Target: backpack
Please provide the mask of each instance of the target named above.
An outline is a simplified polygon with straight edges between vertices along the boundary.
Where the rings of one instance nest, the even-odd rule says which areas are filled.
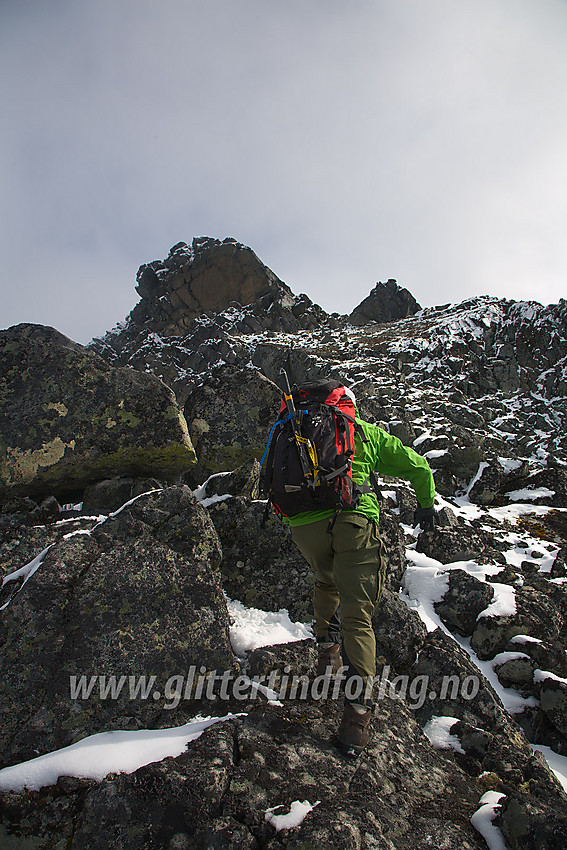
[[[284,371],[288,392],[283,392],[279,417],[270,432],[266,448],[260,464],[263,468],[263,488],[268,497],[267,512],[271,503],[277,515],[292,517],[302,512],[335,509],[330,528],[341,509],[353,510],[358,506],[361,494],[372,489],[366,485],[356,485],[352,479],[352,462],[354,455],[354,437],[356,429],[365,438],[361,428],[355,421],[355,405],[340,382],[333,380],[323,380],[295,385],[291,391]]]

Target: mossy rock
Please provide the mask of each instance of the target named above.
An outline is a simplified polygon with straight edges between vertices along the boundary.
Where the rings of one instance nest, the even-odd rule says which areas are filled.
[[[178,407],[173,392],[155,376],[126,368],[112,368],[97,355],[51,328],[38,325],[22,324],[0,332],[0,370],[5,376],[0,403],[0,500],[21,496],[64,495],[81,491],[89,484],[116,476],[152,477],[171,483],[195,462],[195,454],[184,417]]]

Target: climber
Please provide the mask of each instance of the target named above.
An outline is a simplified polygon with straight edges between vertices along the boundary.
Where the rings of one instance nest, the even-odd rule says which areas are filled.
[[[372,618],[382,590],[386,569],[385,547],[378,533],[379,508],[376,494],[364,485],[374,471],[383,475],[401,477],[411,482],[419,504],[414,520],[424,531],[433,528],[435,521],[434,499],[435,491],[433,475],[427,460],[379,427],[362,420],[355,405],[354,456],[352,463],[352,479],[363,491],[354,510],[342,509],[304,510],[283,518],[290,528],[293,540],[315,573],[313,600],[318,657],[317,675],[343,673],[345,699],[344,710],[338,732],[339,746],[346,755],[357,756],[369,741],[369,725],[373,713],[372,686],[376,672],[376,647]],[[339,392],[344,391],[356,405],[354,394],[347,388],[340,387]]]

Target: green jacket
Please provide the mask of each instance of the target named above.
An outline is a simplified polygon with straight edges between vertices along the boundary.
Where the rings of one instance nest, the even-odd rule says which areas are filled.
[[[355,435],[355,453],[352,466],[353,481],[358,484],[366,483],[372,470],[382,475],[402,478],[410,482],[421,507],[427,508],[433,506],[435,495],[435,486],[432,472],[426,459],[379,427],[361,420],[357,414],[356,421],[362,429],[366,437],[365,443],[356,431]],[[284,519],[289,526],[305,525],[322,519],[329,518],[334,514],[332,509],[305,512]],[[355,512],[360,513],[378,522],[379,510],[377,498],[373,492],[362,494],[359,506]]]

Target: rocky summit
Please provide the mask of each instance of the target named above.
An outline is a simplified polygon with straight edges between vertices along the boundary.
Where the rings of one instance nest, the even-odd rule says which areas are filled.
[[[546,306],[485,296],[425,309],[396,281],[379,282],[349,315],[331,314],[280,280],[247,246],[206,237],[176,244],[165,259],[146,262],[137,273],[138,301],[127,318],[84,347],[51,328],[26,323],[0,332],[0,847],[10,850],[261,850],[346,850],[438,848],[445,850],[564,850],[567,816],[567,302]],[[388,554],[388,579],[374,621],[378,653],[370,744],[357,760],[343,758],[334,740],[342,708],[340,690],[315,678],[315,645],[311,628],[311,573],[281,521],[266,515],[259,463],[280,403],[282,368],[294,382],[332,376],[354,389],[360,413],[427,457],[436,477],[438,526],[424,533],[414,522],[415,498],[407,483],[380,479],[380,529]]]

